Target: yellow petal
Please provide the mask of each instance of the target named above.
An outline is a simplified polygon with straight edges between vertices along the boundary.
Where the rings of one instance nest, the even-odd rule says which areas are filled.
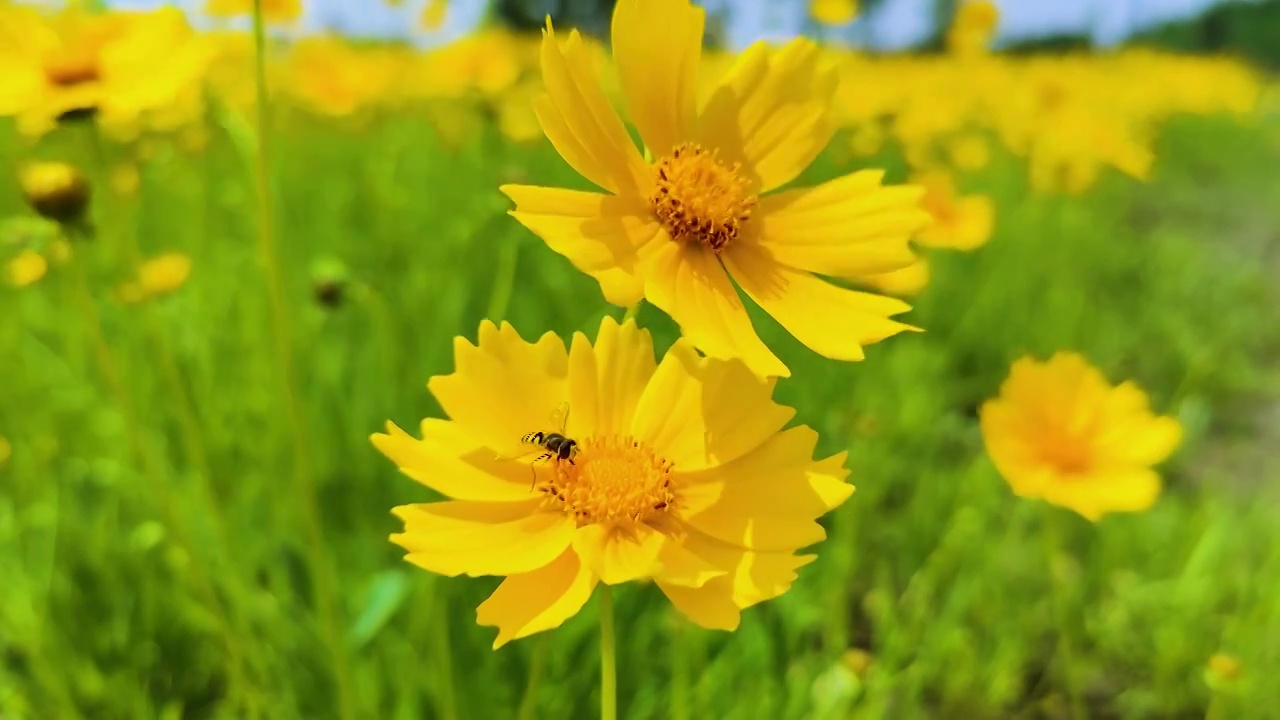
[[[890,272],[861,278],[860,283],[894,297],[907,298],[916,296],[927,286],[930,278],[929,266],[927,260],[922,257],[910,265]]]
[[[789,376],[789,371],[769,350],[756,334],[741,300],[715,255],[698,246],[673,242],[659,242],[649,260],[645,275],[645,295],[655,305],[672,317],[680,326],[683,335],[708,356],[726,360],[740,359],[762,377]]]
[[[48,268],[47,260],[39,253],[29,250],[23,250],[7,262],[5,269],[5,280],[14,287],[24,287],[35,283],[45,276]]]
[[[485,320],[480,327],[477,346],[473,346],[463,337],[454,338],[456,371],[449,375],[432,377],[427,386],[449,416],[471,436],[504,456],[518,455],[524,451],[519,438],[530,432],[552,429],[547,426],[567,398],[567,353],[561,339],[552,333],[546,333],[536,343],[530,344],[523,340],[511,325],[504,322],[500,328]]]
[[[573,437],[575,425],[589,433],[597,435],[620,435],[629,433],[639,400],[656,368],[652,340],[648,331],[638,327],[633,319],[620,325],[607,315],[602,322],[593,348],[582,333],[575,334],[570,352],[569,369],[569,390],[572,413],[569,435]]]
[[[1045,486],[1043,497],[1048,502],[1068,508],[1095,522],[1104,514],[1112,512],[1134,512],[1146,510],[1152,506],[1159,496],[1161,485],[1159,476],[1149,468],[1118,468],[1092,472],[1088,477],[1073,477]]]
[[[660,568],[655,574],[655,578],[660,584],[675,585],[692,588],[699,588],[715,578],[727,575],[729,570],[718,568],[687,549],[679,542],[673,540],[664,544],[659,555]]]
[[[497,627],[499,632],[493,646],[495,650],[512,640],[557,627],[577,613],[588,600],[598,580],[572,551],[567,551],[541,569],[507,577],[492,595],[477,608],[477,621],[480,625]]]
[[[729,570],[729,575],[722,579],[729,581],[728,589],[733,603],[741,609],[780,596],[789,589],[797,577],[797,570],[813,561],[817,556],[774,552],[759,552],[738,547],[719,541],[692,529],[684,541],[686,547],[715,566]],[[722,578],[708,582],[706,588],[720,584]]]
[[[406,560],[429,571],[449,576],[507,575],[532,571],[551,562],[572,544],[576,525],[561,512],[541,512],[541,498],[518,502],[494,502],[450,501],[401,506],[392,511],[405,522],[405,532],[391,535],[391,540],[408,551]]]
[[[376,448],[394,462],[401,471],[413,479],[451,498],[476,501],[517,501],[529,499],[533,494],[530,470],[519,464],[495,458],[493,451],[482,446],[452,422],[427,418],[422,424],[423,440],[415,439],[393,423],[387,422],[387,434],[372,434],[371,439]]]
[[[686,342],[678,342],[663,358],[639,401],[630,431],[634,437],[647,443],[660,456],[672,462],[678,472],[689,472],[730,462],[758,448],[785,426],[794,415],[793,409],[773,403],[772,394],[776,380],[761,380],[741,364],[699,358]]]
[[[726,160],[742,162],[743,171],[754,176],[758,192],[766,192],[789,182],[799,175],[827,145],[836,127],[829,116],[838,76],[832,70],[819,68],[820,50],[812,41],[798,37],[779,50],[771,50],[761,42],[745,51],[703,107],[698,119],[698,139],[706,147],[720,148]]]
[[[930,216],[918,206],[924,190],[913,186],[881,187],[882,171],[861,171],[810,188],[791,190],[763,198],[757,212],[752,218],[748,242],[757,244],[780,261],[792,267],[829,276],[852,279],[899,269],[912,263],[915,257],[908,243],[909,238],[931,222]]]
[[[572,31],[563,44],[558,41],[549,21],[541,45],[541,66],[548,99],[537,102],[536,111],[545,133],[561,155],[576,171],[598,186],[615,194],[636,194],[640,182],[647,181],[648,169],[621,121],[606,99],[600,86],[594,64],[577,31]]]
[[[730,631],[735,630],[740,623],[740,609],[732,602],[732,584],[729,578],[722,576],[711,580],[700,587],[690,587],[657,580],[657,585],[676,608],[689,619],[703,628]]]
[[[649,577],[658,569],[658,556],[666,542],[666,537],[645,525],[620,525],[590,524],[578,529],[573,542],[574,550],[585,565],[606,584],[613,585]]]
[[[613,54],[630,116],[649,150],[656,156],[665,155],[680,143],[689,140],[696,103],[697,70],[700,64],[705,17],[704,11],[685,0],[620,0],[615,7],[611,28]]]
[[[893,315],[908,311],[911,307],[899,300],[879,295],[840,288],[806,273],[783,265],[757,247],[744,245],[732,249],[723,256],[730,273],[744,292],[801,342],[823,356],[840,360],[862,360],[865,356],[863,347],[913,328],[888,318]]]
[[[505,185],[499,189],[517,204],[512,216],[545,241],[551,249],[567,258],[581,271],[591,275],[598,281],[607,300],[615,305],[628,306],[640,301],[644,285],[637,275],[637,264],[645,247],[659,236],[659,226],[647,210],[628,199],[594,193],[531,186]]]

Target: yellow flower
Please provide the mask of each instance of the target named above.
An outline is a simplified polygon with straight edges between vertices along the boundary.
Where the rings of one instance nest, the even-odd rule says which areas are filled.
[[[886,273],[870,276],[862,279],[862,283],[896,297],[912,297],[918,295],[928,284],[930,277],[928,264],[926,259],[921,257],[914,263],[904,268]]]
[[[62,162],[39,161],[27,164],[19,171],[19,181],[28,204],[42,216],[60,223],[73,223],[81,219],[88,204],[90,193],[90,186],[84,175],[73,166]]]
[[[853,21],[858,11],[858,0],[809,0],[809,14],[816,22],[826,25],[844,25]]]
[[[390,56],[373,50],[358,50],[340,38],[332,36],[319,36],[302,39],[293,46],[286,69],[288,77],[284,85],[312,111],[334,116],[347,116],[380,100],[388,94],[396,69]]]
[[[1229,654],[1220,652],[1212,655],[1208,660],[1205,671],[1206,681],[1213,686],[1226,686],[1236,682],[1242,675],[1243,667],[1239,659]]]
[[[425,30],[431,31],[438,30],[443,24],[446,18],[448,9],[448,4],[447,0],[427,0],[421,15],[420,21],[421,27]]]
[[[950,142],[947,149],[950,162],[956,169],[964,171],[977,171],[986,167],[990,161],[990,149],[986,140],[982,136],[969,134],[959,137]]]
[[[757,337],[732,281],[803,343],[828,358],[862,360],[865,346],[911,328],[888,318],[910,308],[896,299],[840,288],[814,275],[853,279],[911,264],[910,235],[928,221],[918,206],[920,190],[910,187],[882,188],[880,171],[864,170],[815,187],[763,195],[795,179],[825,147],[834,129],[829,116],[837,77],[821,67],[818,47],[800,38],[777,50],[758,43],[747,50],[699,109],[696,98],[705,13],[684,0],[621,0],[613,16],[612,47],[623,96],[651,159],[641,154],[602,91],[585,45],[576,31],[562,43],[548,22],[541,48],[542,75],[548,92],[534,104],[543,130],[559,153],[577,172],[608,193],[509,185],[501,188],[516,204],[513,216],[599,283],[608,302],[629,306],[644,297],[678,321],[684,335],[710,357],[742,360],[761,376],[786,376],[790,372]]]
[[[812,460],[817,434],[805,425],[782,430],[795,413],[771,400],[775,380],[761,380],[739,363],[702,358],[682,339],[656,364],[649,332],[605,317],[594,346],[579,332],[567,352],[562,340],[549,332],[535,343],[525,342],[509,324],[481,323],[477,346],[459,337],[455,342],[455,373],[432,378],[428,387],[450,419],[424,419],[419,440],[389,422],[386,433],[372,435],[373,444],[410,477],[451,499],[395,508],[406,529],[390,538],[408,551],[406,560],[429,571],[450,576],[506,576],[495,592],[478,608],[478,623],[499,628],[495,649],[511,640],[556,627],[579,611],[598,582],[613,584],[652,579],[680,612],[704,627],[731,630],[738,626],[741,609],[783,594],[813,556],[794,553],[825,538],[816,518],[842,503],[854,490],[845,480],[844,454]],[[520,441],[532,432],[560,432],[577,443],[567,460],[538,458],[543,448]]]
[[[303,0],[262,0],[262,6],[263,18],[266,22],[282,24],[291,23],[300,18],[303,12]],[[205,12],[214,17],[232,17],[252,14],[254,10],[254,0],[207,0],[205,7]]]
[[[989,197],[982,195],[957,195],[952,179],[947,173],[939,171],[918,174],[912,181],[925,188],[925,195],[922,203],[933,219],[933,223],[919,234],[918,244],[929,247],[947,248],[965,251],[976,249],[986,243],[992,234],[994,221],[994,204]]]
[[[948,30],[947,41],[948,48],[951,52],[962,55],[970,55],[979,54],[986,51],[995,33],[999,19],[999,10],[990,0],[966,0],[958,6],[951,26]]]
[[[981,427],[986,447],[997,469],[1020,497],[1039,498],[1074,511],[1094,522],[1107,512],[1142,511],[1153,505],[1160,491],[1160,478],[1151,467],[1169,457],[1181,440],[1181,427],[1174,418],[1153,415],[1142,390],[1129,381],[1112,388],[1103,375],[1078,354],[1063,352],[1043,363],[1027,357],[1016,362],[1001,389],[1000,397],[985,403],[981,410]]]
[[[118,290],[120,298],[123,302],[132,303],[163,296],[171,293],[183,286],[189,277],[191,268],[191,260],[187,255],[179,253],[167,253],[145,261],[139,268],[136,279],[122,285]]]
[[[44,277],[48,269],[48,263],[45,257],[39,253],[32,250],[23,250],[9,260],[5,267],[5,279],[12,287],[24,287],[34,284]]]
[[[96,113],[107,123],[124,123],[144,112],[162,108],[199,79],[210,58],[208,46],[191,32],[180,9],[169,7],[149,12],[90,14],[73,7],[49,18],[28,7],[0,5],[0,116],[17,115],[24,130],[34,135],[49,129],[57,119],[81,113]]]

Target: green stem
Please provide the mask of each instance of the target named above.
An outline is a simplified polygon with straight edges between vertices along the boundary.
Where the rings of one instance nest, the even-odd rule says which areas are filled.
[[[628,307],[622,319],[621,324],[625,324],[629,320],[636,320],[642,301],[640,301]]]
[[[317,619],[332,663],[339,717],[350,719],[354,717],[344,650],[333,604],[336,584],[327,558],[319,508],[314,487],[302,408],[296,394],[291,325],[284,297],[281,274],[275,248],[269,177],[269,100],[266,75],[266,36],[262,0],[253,0],[253,30],[255,53],[256,126],[255,180],[257,200],[259,251],[268,290],[275,350],[281,391],[287,411],[293,442],[293,489],[307,535],[308,559],[314,586]]]
[[[1074,627],[1068,602],[1070,589],[1058,571],[1058,555],[1067,552],[1065,540],[1060,531],[1057,516],[1061,511],[1045,502],[1042,534],[1045,542],[1046,566],[1050,578],[1052,599],[1057,627],[1057,651],[1055,660],[1067,695],[1072,720],[1083,720],[1086,716],[1080,690],[1075,677]]]
[[[609,585],[600,583],[600,627],[601,649],[601,720],[617,720],[616,676],[616,664],[613,607],[611,589]]]
[[[547,650],[547,634],[541,634],[534,641],[530,672],[517,715],[517,720],[533,720],[537,705],[537,693],[540,683]]]
[[[671,720],[686,720],[690,719],[691,695],[691,669],[687,636],[688,626],[684,618],[673,612],[670,623],[672,636],[671,641],[673,669],[671,703]]]
[[[495,281],[491,294],[488,308],[487,317],[495,323],[500,323],[505,317],[515,281],[519,246],[513,238],[499,248]]]

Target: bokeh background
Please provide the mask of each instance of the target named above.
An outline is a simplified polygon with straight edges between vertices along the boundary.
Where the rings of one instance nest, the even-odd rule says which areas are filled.
[[[179,2],[186,19],[119,40],[140,58],[84,113],[26,104],[5,80],[33,62],[11,2],[0,4],[0,260],[6,263],[0,303],[0,718],[594,718],[599,668],[594,602],[558,630],[490,651],[493,629],[476,627],[474,609],[498,581],[430,576],[402,563],[391,506],[432,498],[372,449],[367,437],[390,418],[405,428],[438,412],[424,381],[452,369],[453,336],[474,337],[480,319],[509,320],[524,334],[593,332],[607,308],[596,285],[507,216],[501,182],[582,186],[541,135],[528,105],[539,89],[537,33],[545,15],[596,36],[606,78],[609,1],[313,0],[269,2],[261,87],[247,3]],[[819,452],[847,451],[857,494],[825,521],[829,536],[789,594],[748,611],[734,634],[700,630],[677,616],[654,588],[631,584],[616,592],[623,718],[1280,718],[1280,422],[1276,277],[1280,277],[1280,2],[1000,0],[994,26],[956,27],[957,2],[917,0],[847,2],[709,2],[708,83],[751,41],[807,34],[823,42],[840,74],[837,139],[799,182],[810,185],[863,167],[885,168],[889,181],[930,180],[930,208],[943,224],[974,229],[962,198],[985,198],[994,219],[979,246],[930,248],[914,274],[866,281],[911,299],[920,333],[877,344],[858,365],[817,358],[760,313],[752,318],[795,375],[777,393],[823,436]],[[1094,522],[1014,496],[986,458],[976,416],[1018,357],[1079,350],[1114,381],[1135,380],[1186,432],[1155,508]],[[65,227],[38,218],[21,170],[37,159],[73,163],[92,189],[86,218]],[[39,16],[94,68],[100,48],[67,17],[162,6],[124,1]],[[639,317],[664,349],[678,331],[658,310],[644,306]]]

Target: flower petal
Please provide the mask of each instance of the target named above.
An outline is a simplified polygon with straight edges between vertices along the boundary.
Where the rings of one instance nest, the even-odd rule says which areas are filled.
[[[623,525],[591,524],[578,528],[573,543],[574,550],[586,566],[606,584],[614,585],[652,576],[658,568],[658,557],[667,540],[662,534],[642,524]]]
[[[572,411],[568,435],[573,436],[577,426],[594,435],[619,435],[629,433],[639,400],[656,368],[652,340],[648,331],[638,327],[634,320],[629,320],[620,325],[610,317],[604,317],[593,348],[582,333],[575,334],[570,352],[569,367],[569,392]]]
[[[655,305],[672,317],[680,326],[683,335],[708,356],[723,359],[741,359],[755,372],[764,377],[789,375],[787,368],[773,355],[756,334],[742,301],[715,255],[698,246],[672,242],[660,242],[649,259],[645,274],[645,295]]]
[[[727,575],[729,570],[718,568],[687,549],[680,542],[672,540],[664,544],[658,559],[661,566],[654,578],[661,584],[674,585],[691,588],[700,588],[715,578]]]
[[[1045,485],[1043,498],[1051,503],[1066,507],[1095,522],[1108,512],[1133,512],[1145,510],[1151,507],[1159,496],[1161,485],[1159,475],[1149,468],[1114,468],[1094,471],[1085,476],[1062,479]]]
[[[572,31],[566,41],[559,43],[549,20],[543,35],[540,55],[543,78],[547,91],[546,99],[535,102],[535,110],[545,133],[562,157],[580,174],[598,186],[615,194],[636,194],[639,182],[647,180],[648,169],[621,120],[608,102],[600,86],[594,62],[577,31]]]
[[[825,357],[841,360],[860,360],[866,357],[862,347],[914,328],[889,319],[893,315],[908,311],[911,307],[900,300],[879,295],[840,288],[811,275],[783,265],[761,248],[743,244],[723,254],[724,260],[733,278],[750,297],[802,343]]]
[[[512,326],[504,322],[500,328],[487,320],[481,323],[477,345],[473,347],[465,338],[457,337],[454,344],[456,369],[453,374],[431,378],[428,387],[449,417],[478,441],[504,455],[520,455],[524,450],[518,441],[527,432],[549,429],[548,424],[558,408],[567,400],[567,353],[561,339],[552,333],[545,333],[535,344],[524,341]]]
[[[557,627],[580,610],[590,597],[597,581],[595,576],[572,551],[566,551],[549,564],[533,571],[508,577],[502,582],[494,593],[477,608],[477,622],[481,625],[498,627],[499,632],[493,646],[494,650],[512,640]]]
[[[662,360],[639,401],[630,431],[634,437],[647,443],[657,454],[673,463],[678,472],[687,472],[731,462],[759,447],[780,430],[794,415],[794,409],[773,403],[772,394],[776,380],[761,380],[741,364],[701,358],[685,342],[677,342]]]
[[[755,244],[789,267],[839,278],[853,279],[896,270],[914,262],[915,257],[908,243],[910,236],[931,224],[931,217],[919,207],[923,189],[912,186],[881,187],[883,172],[867,170],[854,173],[814,187],[787,191],[763,198],[744,235],[745,244]]]
[[[742,162],[743,170],[754,175],[758,192],[766,192],[789,182],[799,175],[827,145],[835,129],[830,110],[838,78],[832,69],[819,69],[820,49],[811,41],[799,37],[776,51],[759,42],[745,51],[706,103],[698,119],[698,138],[704,146],[720,148],[726,160]]]
[[[660,235],[659,226],[646,209],[637,205],[631,199],[594,193],[532,186],[506,185],[499,189],[517,204],[511,215],[545,242],[551,249],[569,259],[579,270],[592,276],[600,283],[602,291],[610,303],[625,306],[635,304],[643,296],[643,283],[637,275],[636,265],[642,250]]]
[[[429,571],[449,576],[507,575],[532,571],[552,561],[572,543],[576,527],[572,520],[560,512],[541,512],[542,499],[533,499],[522,502],[496,502],[450,501],[400,506],[392,511],[405,522],[405,532],[392,535],[391,540],[408,551],[407,560]]]
[[[648,149],[656,156],[665,155],[680,143],[690,139],[696,105],[697,73],[700,64],[705,18],[705,11],[684,0],[619,0],[613,13],[611,33],[614,58],[629,113]]]
[[[732,602],[732,583],[730,578],[722,576],[711,580],[700,587],[692,587],[658,580],[657,585],[677,609],[690,620],[703,628],[730,631],[736,630],[740,622],[740,609]]]
[[[813,555],[795,555],[788,553],[753,551],[723,543],[696,531],[690,531],[684,541],[687,548],[715,566],[730,571],[724,579],[730,581],[729,589],[733,603],[742,609],[782,595],[789,589],[797,577],[797,570],[817,558]],[[708,583],[707,587],[719,584],[719,578]]]
[[[532,497],[527,469],[517,464],[496,459],[494,453],[473,439],[453,422],[428,418],[422,422],[422,440],[414,438],[392,422],[387,422],[387,434],[372,434],[371,439],[376,448],[394,462],[401,471],[411,478],[451,498],[476,501],[522,501]]]

